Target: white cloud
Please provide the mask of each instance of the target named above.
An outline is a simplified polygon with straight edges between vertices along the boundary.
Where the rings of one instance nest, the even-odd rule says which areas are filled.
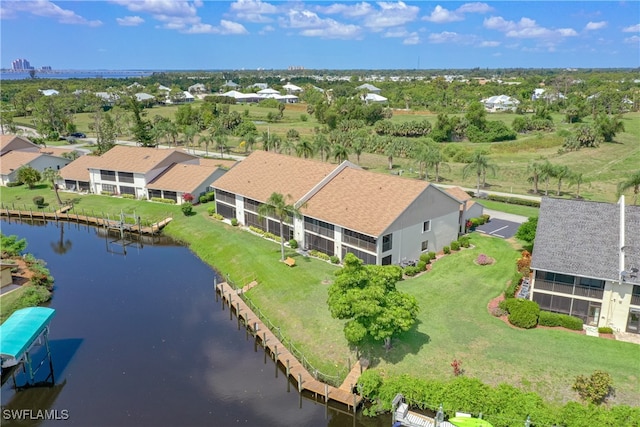
[[[439,33],[433,33],[428,36],[429,43],[438,44],[446,43],[461,44],[470,44],[474,42],[477,36],[471,35],[459,34],[455,32],[444,31]]]
[[[260,0],[237,0],[236,2],[232,3],[230,7],[232,15],[233,15],[238,19],[256,23],[272,22],[272,18],[264,15],[276,14],[279,11],[277,7],[269,3],[264,2]]]
[[[624,43],[631,44],[636,44],[640,43],[640,36],[635,35],[624,39]]]
[[[419,36],[417,32],[412,32],[407,38],[403,40],[403,44],[406,45],[415,45],[420,43],[421,41]]]
[[[402,28],[395,28],[388,31],[383,34],[383,37],[388,38],[395,38],[406,37],[410,34],[409,33],[406,29]]]
[[[73,11],[68,9],[63,9],[50,1],[46,0],[36,0],[34,1],[4,1],[0,2],[0,15],[3,19],[10,18],[15,18],[22,12],[42,17],[54,19],[61,24],[84,25],[95,27],[102,25],[102,21],[98,20],[89,20],[77,14]]]
[[[460,13],[488,13],[494,9],[486,3],[474,2],[476,3],[468,3],[463,5],[459,7],[456,11]]]
[[[640,24],[636,24],[628,27],[626,27],[621,31],[626,32],[640,32]]]
[[[517,22],[505,20],[503,17],[491,17],[485,19],[483,23],[485,28],[504,32],[507,37],[521,38],[547,39],[552,38],[576,36],[577,32],[571,28],[563,28],[555,30],[539,26],[534,19],[523,17]]]
[[[598,30],[606,27],[608,22],[604,21],[595,22],[589,21],[591,22],[588,22],[584,29],[587,31],[596,30]]]
[[[259,32],[260,35],[264,35],[271,32],[275,31],[275,29],[273,26],[269,25],[268,25],[264,27]]]
[[[131,12],[151,14],[154,19],[162,23],[161,28],[186,32],[189,33],[203,33],[214,27],[208,24],[202,24],[201,19],[197,14],[197,9],[202,6],[202,2],[198,0],[192,2],[188,1],[156,0],[139,0],[135,1],[125,0],[110,0],[111,2],[125,7]]]
[[[127,16],[123,18],[116,18],[118,25],[123,26],[137,26],[145,22],[141,17],[137,16]]]
[[[229,35],[236,35],[249,34],[245,27],[241,24],[236,22],[225,20],[220,20],[220,34]]]
[[[437,5],[434,9],[429,16],[423,17],[423,20],[432,22],[437,23],[445,23],[457,21],[460,21],[464,19],[462,14],[446,9],[439,5]]]
[[[480,43],[479,47],[496,47],[501,45],[501,42],[497,41],[484,41]]]
[[[364,25],[374,31],[381,31],[386,28],[400,26],[415,20],[419,12],[419,8],[416,6],[407,6],[404,2],[400,1],[396,3],[384,2],[378,2],[377,4],[380,9],[372,11],[365,18]]]
[[[318,9],[320,11],[327,14],[340,14],[346,17],[355,18],[365,16],[372,12],[374,9],[369,3],[363,2],[362,3],[352,4],[354,5],[338,4],[334,4],[325,7],[319,6]]]
[[[359,26],[342,24],[332,19],[324,19],[325,27],[321,28],[317,28],[307,29],[300,32],[301,35],[309,37],[317,37],[331,39],[348,39],[359,38],[361,30]]]
[[[314,12],[307,10],[290,10],[287,15],[287,18],[280,21],[283,26],[287,28],[319,28],[325,25],[331,19],[322,19]]]
[[[193,25],[189,28],[183,31],[184,33],[191,34],[209,34],[232,35],[240,35],[249,34],[245,27],[241,24],[234,22],[225,20],[221,20],[219,26],[213,26],[209,24],[198,23]]]

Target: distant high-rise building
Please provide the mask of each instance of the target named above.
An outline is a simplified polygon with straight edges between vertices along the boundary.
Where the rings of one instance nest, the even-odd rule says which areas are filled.
[[[12,62],[12,69],[15,70],[29,70],[33,69],[33,68],[27,59],[17,59]]]
[[[41,69],[43,71],[52,71],[52,67],[50,66],[42,66]]]

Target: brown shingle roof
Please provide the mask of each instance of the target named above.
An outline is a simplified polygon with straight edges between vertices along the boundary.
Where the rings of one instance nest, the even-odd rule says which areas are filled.
[[[378,236],[392,224],[423,191],[429,186],[429,182],[370,172],[353,168],[347,167],[332,179],[307,201],[306,207],[301,210],[306,215],[332,223],[372,236]]]
[[[99,157],[91,155],[85,155],[79,157],[64,167],[60,169],[60,175],[63,179],[90,182],[90,177],[88,169],[90,167],[97,167],[101,159]]]
[[[160,163],[166,160],[175,153],[179,153],[182,162],[189,159],[196,159],[196,157],[188,154],[183,151],[174,149],[164,149],[144,147],[134,147],[117,145],[102,155],[98,166],[102,169],[127,172],[146,173],[158,167]]]
[[[0,173],[3,175],[8,175],[21,167],[27,165],[37,158],[44,155],[38,152],[24,151],[9,151],[0,157]]]
[[[4,153],[8,151],[15,150],[22,150],[37,151],[38,147],[36,144],[34,144],[26,138],[16,135],[8,134],[0,135],[0,153]]]
[[[74,150],[69,148],[53,147],[41,147],[39,151],[39,152],[43,154],[47,154],[55,156],[62,157],[62,154],[69,153],[73,152]]]
[[[285,195],[291,195],[294,201],[298,200],[335,169],[336,165],[322,162],[294,157],[258,150],[249,155],[246,159],[240,162],[227,173],[215,181],[214,187],[229,192],[242,195],[258,201],[266,201],[274,191]]]
[[[466,210],[468,210],[471,206],[475,204],[475,201],[471,200],[471,196],[465,191],[459,187],[450,187],[445,189],[446,192],[454,197],[460,201],[465,203]],[[463,210],[463,205],[461,205],[459,210]]]
[[[209,184],[211,179],[217,168],[206,166],[186,164],[174,164],[147,185],[148,189],[153,189],[174,191],[186,193],[192,193],[199,186],[204,183]]]

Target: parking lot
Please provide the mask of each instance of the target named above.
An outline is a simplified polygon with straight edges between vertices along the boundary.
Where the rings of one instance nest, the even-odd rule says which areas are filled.
[[[476,231],[490,235],[506,239],[514,236],[521,224],[516,222],[500,219],[492,218],[489,222],[476,228]]]

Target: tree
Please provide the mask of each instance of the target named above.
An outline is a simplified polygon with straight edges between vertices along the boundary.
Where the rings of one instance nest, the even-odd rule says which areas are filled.
[[[541,178],[542,180],[543,171],[543,167],[541,163],[533,162],[528,165],[527,170],[532,175],[528,178],[528,182],[532,183],[534,187],[534,194],[538,194],[539,190],[538,189],[538,185]]]
[[[27,247],[27,242],[25,238],[20,239],[15,235],[10,235],[8,236],[0,233],[0,244],[1,256],[3,259],[12,257],[20,255]]]
[[[616,134],[620,132],[625,132],[624,124],[619,116],[612,116],[604,114],[601,114],[597,116],[595,125],[597,133],[602,137],[605,142],[612,142]]]
[[[561,189],[562,181],[566,178],[570,177],[571,176],[571,172],[567,165],[558,165],[554,167],[553,171],[553,175],[558,181],[557,197],[561,195]]]
[[[132,131],[134,136],[134,140],[143,147],[149,147],[155,145],[154,139],[152,135],[152,125],[149,121],[142,118],[143,115],[142,106],[133,95],[128,99],[128,103],[127,105],[132,112],[134,117],[134,122]]]
[[[310,141],[306,139],[302,139],[295,147],[297,156],[300,157],[309,158],[313,156],[314,152],[314,148]]]
[[[349,149],[344,145],[339,143],[333,146],[332,153],[331,153],[333,157],[338,163],[342,163],[343,161],[348,160],[349,153]]]
[[[589,181],[585,179],[584,174],[580,172],[580,173],[575,172],[570,175],[569,180],[569,185],[577,185],[576,193],[575,197],[579,199],[580,197],[581,199],[580,192],[580,186],[585,183],[588,183]]]
[[[398,266],[389,266],[363,265],[363,261],[359,259],[352,253],[347,253],[343,260],[344,267],[336,272],[336,279],[329,289],[328,304],[332,317],[343,320],[348,320],[344,327],[345,338],[352,344],[361,343],[365,338],[369,337],[377,341],[383,340],[387,350],[391,348],[391,338],[409,330],[415,323],[419,309],[416,298],[410,295],[399,292],[396,288],[396,283],[402,279],[402,269]]]
[[[465,117],[470,125],[476,126],[480,130],[484,129],[486,125],[486,111],[483,104],[479,102],[474,102],[469,105]]]
[[[633,200],[633,205],[637,204],[638,200],[638,194],[640,194],[640,170],[631,175],[627,180],[618,183],[617,189],[618,197],[623,193],[628,190],[632,188],[634,193]]]
[[[314,146],[316,152],[320,153],[321,160],[325,161],[328,159],[331,148],[328,140],[325,135],[321,134],[317,134],[314,138]]]
[[[351,146],[351,148],[353,152],[356,156],[357,163],[360,164],[360,157],[363,152],[364,152],[365,148],[365,141],[363,137],[357,137],[354,141]]]
[[[103,154],[110,150],[115,145],[117,133],[116,128],[116,124],[112,117],[109,113],[103,113],[99,110],[94,116],[93,128],[96,133],[97,154]]]
[[[525,241],[531,244],[534,242],[535,238],[538,221],[538,217],[529,217],[527,221],[521,224],[516,233],[515,237]]]
[[[260,219],[262,219],[267,216],[278,219],[280,227],[281,249],[281,261],[284,261],[285,257],[284,250],[284,244],[285,238],[283,234],[284,226],[284,221],[292,222],[293,217],[300,218],[301,216],[300,208],[291,203],[287,203],[287,199],[291,199],[291,195],[283,196],[281,193],[273,192],[267,201],[259,206],[258,211]]]
[[[200,147],[204,142],[205,148],[205,156],[208,156],[208,150],[209,144],[211,144],[215,139],[214,135],[210,132],[210,133],[203,135],[199,136],[198,143]]]
[[[42,174],[42,178],[50,183],[55,192],[56,197],[59,205],[62,205],[62,202],[60,198],[58,190],[59,190],[58,185],[56,182],[57,180],[62,179],[58,171],[49,167],[44,170]]]
[[[439,182],[439,171],[441,166],[450,169],[449,165],[445,162],[441,152],[438,146],[434,145],[430,145],[427,149],[426,156],[426,166],[430,168],[432,166],[435,170],[435,183]]]
[[[216,150],[220,150],[221,156],[222,159],[224,157],[224,153],[228,148],[227,140],[227,136],[223,134],[218,134],[215,138]]]
[[[30,166],[24,166],[19,168],[16,175],[17,181],[27,184],[30,189],[34,188],[34,186],[37,182],[41,181],[41,175],[39,171]]]
[[[550,161],[545,161],[541,166],[541,179],[545,179],[545,196],[548,196],[548,191],[550,179],[554,174],[554,165],[549,162]]]
[[[385,139],[384,153],[387,157],[388,161],[388,168],[389,170],[393,169],[393,158],[399,153],[400,149],[400,145],[397,139],[390,137]]]
[[[584,401],[598,405],[605,402],[608,396],[610,396],[613,391],[613,381],[610,374],[604,371],[596,370],[591,376],[587,377],[580,375],[577,377],[572,387],[573,390],[577,392]]]
[[[483,187],[487,186],[486,185],[485,180],[487,170],[491,170],[495,177],[497,167],[489,162],[489,158],[479,151],[476,151],[472,156],[471,162],[464,167],[462,171],[463,173],[463,179],[466,179],[471,173],[475,173],[477,178],[477,186],[476,195],[479,196],[480,192],[480,187],[481,177],[483,180]]]

